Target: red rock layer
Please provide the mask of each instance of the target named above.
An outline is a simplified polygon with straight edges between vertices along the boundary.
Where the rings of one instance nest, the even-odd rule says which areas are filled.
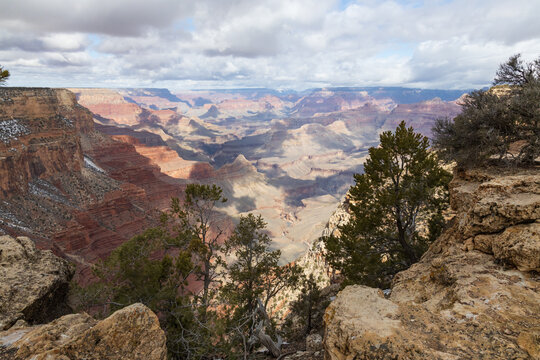
[[[171,177],[178,179],[206,179],[214,176],[214,169],[210,164],[200,162],[185,160],[167,146],[147,146],[143,144],[137,139],[128,135],[115,135],[111,137],[115,140],[129,144],[134,146],[136,152],[142,156],[150,160],[150,163],[159,167],[161,172]]]
[[[108,119],[114,119],[115,123],[122,124],[133,125],[138,124],[140,115],[142,110],[138,105],[128,102],[117,92],[113,90],[103,89],[72,89],[77,95],[78,102],[87,108],[93,113]]]
[[[86,110],[77,105],[74,95],[66,90],[11,88],[2,88],[0,94],[0,196],[5,198],[15,193],[26,193],[28,189],[28,182],[37,178],[46,178],[60,172],[80,172],[83,156],[79,136],[79,132],[91,131],[93,125],[91,114]]]
[[[84,283],[90,274],[90,264],[106,256],[117,246],[157,222],[157,210],[169,207],[171,196],[181,197],[184,188],[177,180],[161,172],[159,166],[150,159],[139,153],[134,145],[112,139],[94,130],[91,112],[77,104],[75,96],[67,90],[55,89],[31,89],[1,88],[0,93],[0,195],[5,200],[0,203],[0,233],[32,236],[40,248],[52,249],[56,253],[78,263],[79,280]],[[106,173],[86,167],[83,156],[87,156]],[[160,160],[166,163],[172,161],[169,153],[165,153]],[[149,150],[147,155],[158,156]]]
[[[147,204],[151,208],[155,208],[162,209],[167,208],[170,203],[170,198],[174,196],[177,197],[183,192],[184,188],[177,180],[161,172],[160,168],[151,159],[140,154],[133,144],[120,141],[109,140],[96,144],[94,143],[91,148],[86,149],[86,153],[90,155],[113,179],[123,182],[133,184],[145,191]],[[136,141],[136,139],[130,138],[130,141]]]

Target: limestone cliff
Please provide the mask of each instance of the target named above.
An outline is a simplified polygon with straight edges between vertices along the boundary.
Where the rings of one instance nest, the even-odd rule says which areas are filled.
[[[457,214],[451,225],[429,249],[419,262],[395,277],[391,294],[387,299],[379,290],[361,286],[346,287],[328,308],[325,315],[325,347],[326,359],[540,359],[540,245],[540,168],[522,170],[470,171],[455,178],[451,184],[451,204]]]

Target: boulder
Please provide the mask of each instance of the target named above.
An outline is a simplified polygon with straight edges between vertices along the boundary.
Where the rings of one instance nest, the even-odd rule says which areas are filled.
[[[97,321],[86,314],[72,314],[64,316],[48,324],[29,327],[13,328],[0,333],[0,354],[4,353],[8,359],[32,359],[36,360],[55,359],[85,359],[89,360],[118,359],[165,360],[167,356],[166,341],[165,335],[159,324],[157,316],[148,308],[141,304],[133,304],[114,313],[103,321]]]
[[[390,297],[386,299],[379,290],[361,286],[350,286],[341,291],[325,313],[326,330],[324,343],[327,359],[540,359],[540,280],[538,276],[540,256],[539,220],[540,216],[540,169],[516,170],[498,172],[476,172],[454,180],[451,185],[451,202],[457,214],[450,226],[430,247],[418,263],[395,276]]]
[[[0,236],[0,285],[0,330],[6,330],[21,319],[33,324],[46,322],[71,311],[66,303],[66,297],[69,287],[69,282],[73,274],[73,269],[68,262],[55,256],[51,251],[44,251],[36,249],[34,242],[26,237],[15,238],[7,236]]]

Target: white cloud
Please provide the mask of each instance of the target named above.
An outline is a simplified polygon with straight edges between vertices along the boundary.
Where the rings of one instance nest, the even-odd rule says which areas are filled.
[[[505,0],[405,1],[378,1],[372,0],[345,2],[334,0],[240,0],[234,1],[212,0],[184,1],[172,0],[125,0],[117,1],[93,0],[61,1],[22,0],[12,3],[0,15],[0,63],[13,72],[9,85],[88,86],[105,86],[228,87],[257,86],[302,88],[329,85],[395,85],[448,88],[464,88],[479,87],[489,84],[498,65],[517,51],[529,58],[540,56],[540,24],[537,20],[540,1],[516,0],[511,3]]]

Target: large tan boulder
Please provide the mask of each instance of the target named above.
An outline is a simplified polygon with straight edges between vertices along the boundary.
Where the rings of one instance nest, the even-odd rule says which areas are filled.
[[[21,319],[31,323],[40,323],[49,321],[70,311],[65,301],[70,279],[73,275],[73,268],[64,260],[57,257],[50,251],[43,251],[36,249],[34,242],[26,237],[14,238],[10,236],[0,236],[0,330],[6,329],[13,325],[16,321]]]
[[[346,287],[327,310],[325,316],[326,331],[325,340],[326,359],[540,359],[540,235],[539,231],[540,205],[540,169],[517,170],[496,173],[479,172],[454,180],[451,187],[451,201],[457,214],[452,224],[429,249],[419,262],[395,277],[390,297],[386,298],[378,290],[360,286]]]
[[[48,324],[31,327],[12,328],[4,332],[0,332],[0,348],[13,359],[32,359],[36,360],[57,359],[75,359],[98,360],[104,359],[165,360],[167,355],[165,334],[159,325],[158,317],[148,308],[141,304],[133,304],[114,313],[109,317],[98,322],[86,314],[73,314],[64,316]]]

